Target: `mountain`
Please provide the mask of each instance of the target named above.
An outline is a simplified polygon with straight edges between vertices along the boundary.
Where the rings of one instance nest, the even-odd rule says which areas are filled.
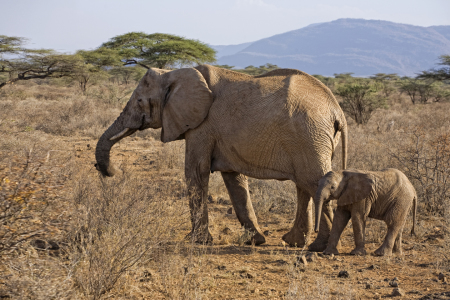
[[[331,22],[312,24],[306,27],[259,40],[251,43],[227,46],[211,46],[219,52],[217,64],[235,66],[235,68],[243,68],[250,65],[259,66],[268,63],[274,64],[284,68],[296,68],[311,74],[319,74],[331,77],[334,73],[354,72],[355,76],[368,76],[378,73],[396,73],[402,76],[412,76],[421,71],[436,67],[439,55],[450,54],[450,26],[437,26],[425,27],[395,23],[386,21],[357,19],[339,19]]]
[[[235,54],[236,53],[241,51],[246,48],[252,44],[252,42],[248,42],[248,43],[239,44],[235,45],[211,45],[217,52],[217,57],[221,57]]]

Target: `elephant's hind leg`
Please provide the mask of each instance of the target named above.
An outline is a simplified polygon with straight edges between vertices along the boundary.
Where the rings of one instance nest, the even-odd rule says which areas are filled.
[[[390,256],[392,253],[393,248],[397,238],[401,229],[401,226],[396,225],[388,224],[388,230],[384,241],[382,245],[374,252],[376,255],[383,256]]]
[[[405,221],[400,229],[397,237],[394,243],[393,252],[401,255],[402,253],[402,234],[405,223]]]
[[[239,221],[244,228],[254,233],[250,242],[256,245],[260,244],[265,243],[265,239],[257,222],[257,220],[251,201],[248,189],[248,180],[246,176],[236,172],[221,172],[222,176],[227,189],[235,211]]]
[[[293,227],[289,232],[285,234],[282,238],[285,242],[292,246],[303,247],[309,241],[312,229],[312,205],[311,196],[306,192],[297,187],[297,195],[298,199],[297,210]]]

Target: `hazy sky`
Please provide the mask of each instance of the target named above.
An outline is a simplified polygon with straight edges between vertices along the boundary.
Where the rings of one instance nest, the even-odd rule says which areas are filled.
[[[322,1],[284,0],[124,0],[0,0],[0,35],[25,37],[29,39],[29,48],[49,48],[64,52],[72,52],[79,49],[93,49],[114,36],[133,31],[170,33],[198,40],[215,45],[225,45],[249,42],[281,33],[301,28],[313,23],[326,22],[342,18],[360,18],[390,21],[421,26],[442,25],[450,25],[450,0],[328,0]]]

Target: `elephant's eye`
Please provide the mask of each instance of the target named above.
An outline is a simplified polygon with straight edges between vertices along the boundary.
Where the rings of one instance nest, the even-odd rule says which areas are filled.
[[[142,102],[142,99],[139,99],[136,101],[141,102]]]

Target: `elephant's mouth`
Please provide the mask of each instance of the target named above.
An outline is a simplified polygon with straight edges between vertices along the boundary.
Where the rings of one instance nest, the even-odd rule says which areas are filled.
[[[146,118],[145,114],[143,114],[141,120],[141,126],[137,129],[140,131],[141,131],[148,128],[145,124],[145,118]]]

